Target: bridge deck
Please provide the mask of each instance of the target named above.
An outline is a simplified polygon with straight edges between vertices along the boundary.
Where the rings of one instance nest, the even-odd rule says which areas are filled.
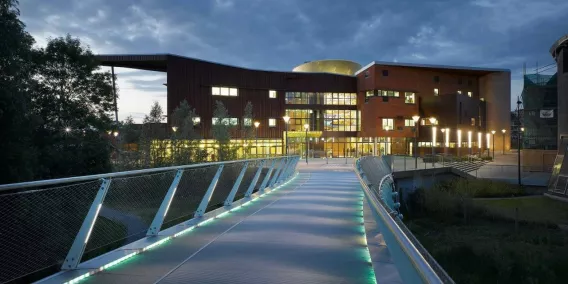
[[[369,257],[363,219],[363,195],[354,172],[330,168],[325,171],[306,171],[286,186],[251,203],[200,227],[165,244],[135,256],[124,262],[87,278],[81,283],[273,283],[375,283],[375,273]],[[399,275],[392,264],[387,264],[390,274]]]

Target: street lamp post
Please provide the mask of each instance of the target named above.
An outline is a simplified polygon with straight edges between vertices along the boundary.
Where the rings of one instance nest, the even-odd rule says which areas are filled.
[[[255,137],[256,155],[258,159],[259,153],[258,153],[259,148],[258,143],[258,130],[260,123],[261,122],[256,121],[254,122],[255,130]]]
[[[415,169],[417,169],[417,161],[418,157],[417,148],[417,142],[418,128],[420,117],[419,115],[416,115],[412,117],[412,118],[414,122],[414,154],[413,152],[415,159]]]
[[[506,129],[502,129],[501,132],[502,130],[502,153],[504,156],[505,152],[504,154],[505,146],[505,137]]]
[[[170,146],[172,150],[172,160],[175,164],[176,155],[177,155],[176,153],[178,149],[177,144],[177,133],[178,127],[176,126],[172,126],[173,134],[173,142]]]
[[[495,141],[494,136],[496,132],[497,131],[493,130],[491,131],[492,137],[491,135],[492,143],[492,149],[493,161],[495,158]]]
[[[437,128],[435,126],[437,121],[436,118],[432,117],[428,119],[429,120],[432,126],[432,145],[431,149],[432,161],[432,167],[436,166],[435,165],[435,161],[434,159],[435,155],[435,151],[436,135]]]
[[[306,152],[306,164],[308,164],[308,157],[309,149],[308,138],[308,134],[309,124],[304,124],[305,132],[305,136]]]
[[[288,115],[285,115],[283,118],[283,119],[285,123],[285,134],[286,138],[285,141],[286,144],[285,153],[287,157],[289,153],[288,138],[288,125],[290,118]]]

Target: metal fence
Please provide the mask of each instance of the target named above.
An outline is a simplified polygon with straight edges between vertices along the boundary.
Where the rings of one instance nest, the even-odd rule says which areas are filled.
[[[356,173],[360,181],[378,226],[385,241],[401,277],[404,283],[454,283],[444,270],[426,250],[414,236],[401,220],[402,217],[399,212],[398,194],[392,180],[392,164],[394,159],[387,157],[364,157],[356,161]]]
[[[155,235],[162,230],[191,219],[202,217],[205,212],[224,206],[230,206],[234,200],[249,196],[258,190],[261,194],[267,188],[283,182],[294,173],[299,156],[208,163],[174,167],[160,168],[69,178],[0,185],[0,219],[2,223],[0,230],[0,283],[16,280],[26,282],[51,274],[60,269],[75,269],[79,263],[145,237]]]

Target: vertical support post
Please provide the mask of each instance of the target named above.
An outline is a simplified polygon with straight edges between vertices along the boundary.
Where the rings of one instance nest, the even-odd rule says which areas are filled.
[[[267,185],[270,178],[272,172],[276,163],[276,159],[273,159],[270,167],[265,177],[262,182],[260,188],[259,186],[259,191],[261,194],[265,192],[264,191]]]
[[[116,127],[118,127],[118,113],[117,102],[117,98],[115,82],[115,77],[114,66],[111,66],[112,84],[113,93],[114,101],[115,117]]]
[[[276,163],[279,163],[275,172],[270,181],[268,185],[268,187],[272,188],[276,182],[281,171],[285,164],[285,158],[281,159]]]
[[[256,173],[255,174],[255,175],[245,194],[245,197],[250,197],[259,178],[263,168],[266,161],[267,160],[262,160],[260,163]]]
[[[280,183],[284,178],[285,173],[291,163],[292,159],[293,158],[287,157],[283,159],[283,165],[275,183],[276,184]]]
[[[229,206],[233,203],[234,199],[235,196],[238,190],[248,167],[248,162],[249,161],[245,162],[241,171],[231,190],[224,203],[225,206]]]
[[[108,190],[111,183],[111,179],[102,179],[102,181],[96,196],[83,222],[79,231],[76,236],[61,268],[63,270],[75,269],[80,262],[85,249],[99,213]]]
[[[293,164],[295,163],[296,157],[291,157],[293,158],[289,158],[289,162],[288,163],[281,174],[279,182],[284,181],[288,178],[290,170]]]
[[[178,185],[181,179],[183,174],[183,170],[179,169],[177,172],[156,214],[147,232],[146,236],[155,236],[161,231],[161,227],[169,209],[170,205],[177,190]]]
[[[207,190],[198,208],[195,213],[194,217],[198,218],[203,216],[206,210],[213,193],[215,189],[221,174],[224,167],[224,163],[220,165]]]

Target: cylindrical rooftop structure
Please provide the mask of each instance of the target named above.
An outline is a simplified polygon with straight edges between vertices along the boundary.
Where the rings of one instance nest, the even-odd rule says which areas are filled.
[[[362,66],[355,62],[347,60],[319,60],[307,62],[298,66],[293,69],[293,72],[308,72],[325,73],[329,73],[353,76],[356,72],[362,68]]]

